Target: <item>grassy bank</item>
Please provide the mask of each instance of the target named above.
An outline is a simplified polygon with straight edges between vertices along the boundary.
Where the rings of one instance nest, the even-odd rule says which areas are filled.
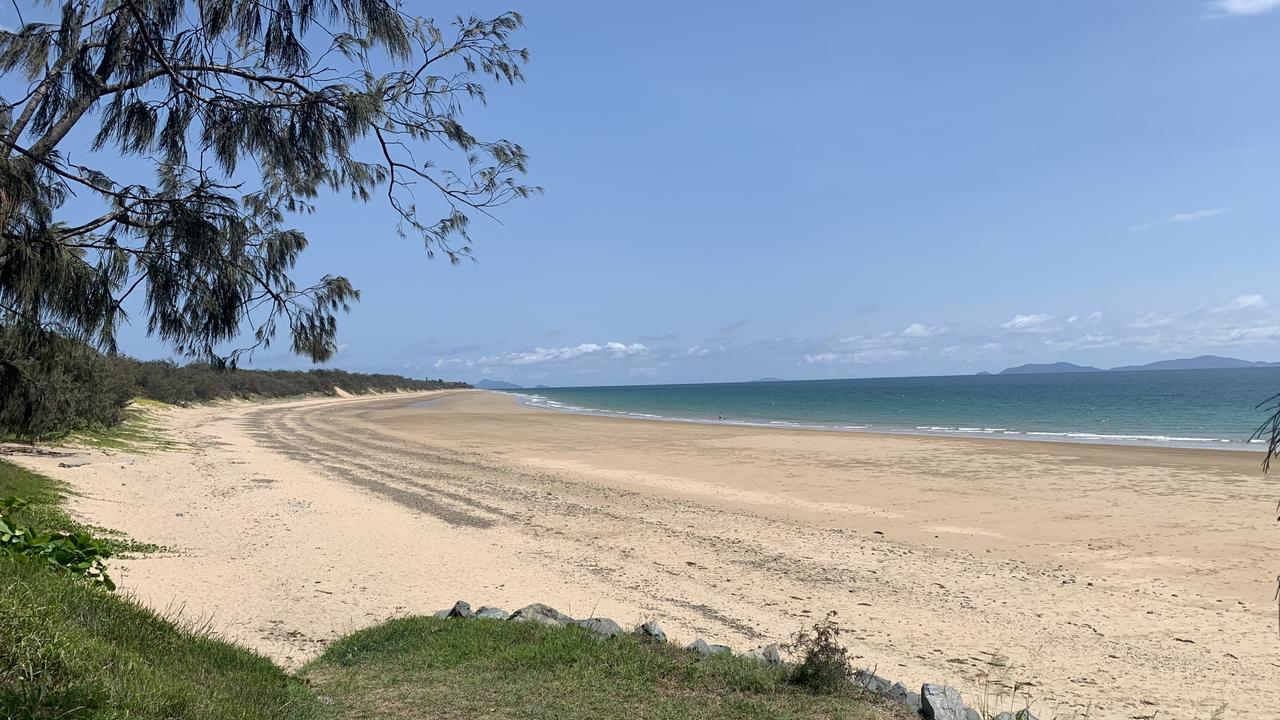
[[[86,532],[104,539],[113,554],[144,552],[150,552],[161,549],[156,545],[127,538],[109,529],[84,525],[70,517],[65,510],[64,505],[67,495],[67,488],[62,484],[50,478],[31,472],[11,463],[0,460],[0,499],[14,497],[25,499],[30,504],[18,512],[18,519],[24,524],[46,531],[55,531],[71,533]]]
[[[853,720],[899,717],[855,694],[812,695],[787,682],[786,671],[748,659],[724,655],[703,657],[671,645],[653,646],[629,636],[604,641],[580,628],[486,620],[445,620],[417,617],[395,620],[356,633],[337,642],[302,672],[345,718],[367,718],[383,720],[493,718],[540,720],[655,719],[788,719],[837,718]]]
[[[163,618],[131,601],[126,595],[105,590],[31,560],[0,554],[0,717],[33,720],[128,719],[146,720],[167,718],[268,720],[326,718],[324,706],[300,680],[293,678],[264,657],[209,636],[204,630]],[[55,481],[0,461],[0,497],[21,496],[32,502],[22,513],[22,521],[40,529],[73,532],[84,529],[61,508],[66,491]],[[147,549],[134,542],[115,539],[117,551]]]
[[[291,675],[266,658],[214,637],[205,628],[155,614],[128,598],[26,559],[0,554],[0,718],[35,720],[216,720],[382,720],[495,718],[561,720],[832,718],[867,720],[901,717],[857,694],[812,695],[789,683],[785,670],[729,655],[703,657],[669,645],[653,646],[627,636],[604,641],[580,628],[485,620],[442,620],[420,617],[393,620],[340,639],[298,675]],[[23,521],[46,530],[76,531],[82,527],[62,510],[66,490],[53,481],[0,460],[0,497],[15,495],[30,499]]]
[[[159,413],[174,406],[167,403],[136,397],[122,410],[120,423],[110,426],[99,426],[71,433],[66,439],[71,443],[99,449],[132,452],[147,452],[173,449],[179,445],[167,437],[158,418]]]
[[[195,720],[325,718],[323,703],[300,681],[292,677],[265,658],[159,616],[123,597],[22,559],[0,556],[0,718],[81,720],[188,718]]]

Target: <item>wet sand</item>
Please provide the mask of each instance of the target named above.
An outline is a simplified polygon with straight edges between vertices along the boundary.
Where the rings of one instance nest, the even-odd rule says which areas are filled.
[[[114,562],[123,587],[154,608],[210,620],[223,634],[296,668],[341,634],[395,615],[429,613],[460,599],[512,608],[539,600],[576,616],[605,615],[627,624],[654,617],[680,642],[700,637],[742,648],[785,639],[798,628],[835,610],[857,662],[910,686],[925,681],[953,683],[974,706],[1009,709],[1009,686],[1020,682],[1039,717],[1204,718],[1225,702],[1228,716],[1264,717],[1280,684],[1280,641],[1273,595],[1280,563],[1280,532],[1273,515],[1280,482],[1262,477],[1255,453],[879,435],[668,423],[566,414],[520,407],[508,396],[474,390],[426,394],[166,410],[161,421],[179,448],[145,455],[93,453],[91,465],[58,469],[56,458],[14,458],[73,485],[72,511],[87,521],[172,548],[172,552]]]

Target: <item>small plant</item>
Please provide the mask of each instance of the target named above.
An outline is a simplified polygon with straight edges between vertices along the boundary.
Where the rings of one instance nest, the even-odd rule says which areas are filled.
[[[848,655],[848,651],[840,642],[841,629],[835,619],[836,612],[832,611],[823,620],[816,623],[810,628],[798,631],[784,648],[791,654],[803,658],[792,672],[790,678],[792,682],[817,694],[832,694],[849,688],[852,682],[853,669]]]
[[[28,504],[25,500],[10,497],[0,502],[0,548],[10,554],[25,556],[82,577],[91,582],[114,591],[115,585],[105,570],[105,560],[111,553],[106,543],[84,532],[69,533],[63,532],[43,533],[20,524],[16,514]]]

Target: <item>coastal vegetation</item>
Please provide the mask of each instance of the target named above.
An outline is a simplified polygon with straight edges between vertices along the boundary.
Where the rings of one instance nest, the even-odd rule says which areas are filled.
[[[338,640],[299,673],[292,675],[262,656],[217,638],[210,624],[179,616],[164,617],[140,606],[128,596],[18,553],[0,553],[0,717],[73,720],[111,718],[275,719],[318,720],[492,717],[540,719],[682,718],[834,718],[871,719],[900,717],[902,712],[849,686],[816,693],[794,679],[792,670],[729,654],[704,656],[626,634],[606,640],[581,627],[478,619],[460,620],[414,617],[391,620]],[[89,533],[62,510],[63,488],[47,478],[0,461],[0,496],[23,495],[30,500],[18,511],[25,522],[53,531]],[[128,550],[135,546],[108,539],[105,546]]]
[[[176,617],[162,618],[86,575],[51,566],[48,559],[8,547],[0,556],[0,717],[38,720],[57,718],[242,718],[249,720],[287,717],[303,719],[324,717],[321,704],[304,685],[259,655],[214,638],[207,628]],[[3,514],[7,523],[39,529],[38,535],[65,534],[86,537],[104,556],[117,552],[135,552],[154,549],[75,522],[61,506],[66,492],[56,481],[0,461],[0,497],[23,496],[25,502]]]
[[[287,0],[71,0],[53,5],[32,1],[25,12],[15,4],[17,26],[0,30],[0,71],[10,87],[0,104],[0,433],[42,437],[91,424],[113,425],[141,382],[145,396],[167,401],[332,391],[333,384],[385,388],[383,380],[303,374],[214,375],[286,335],[290,351],[314,361],[328,360],[337,352],[337,317],[359,298],[359,291],[341,274],[303,280],[295,269],[310,240],[290,224],[292,217],[317,211],[328,193],[387,204],[398,234],[422,242],[426,253],[456,263],[471,255],[469,219],[539,190],[518,181],[526,170],[526,152],[510,139],[482,139],[465,128],[463,111],[483,104],[489,86],[521,82],[528,52],[510,41],[523,22],[516,12],[439,24],[389,2],[294,3]],[[191,371],[113,363],[119,325],[132,317],[181,357],[202,363]]]
[[[241,719],[246,720],[310,719],[328,717],[320,700],[300,681],[259,655],[215,638],[207,628],[179,618],[163,618],[119,594],[77,580],[20,557],[0,554],[0,717],[44,720],[189,718],[203,720]]]
[[[651,644],[629,634],[605,640],[582,627],[496,620],[413,617],[390,621],[339,640],[303,670],[303,676],[347,718],[406,720],[413,718],[519,718],[556,720],[689,719],[735,718],[741,720],[835,718],[857,720],[907,716],[855,690],[816,694],[790,681],[790,670],[730,654],[700,655],[669,644]]]
[[[90,430],[89,444],[131,435],[141,442],[151,438],[144,412],[136,407],[138,399],[167,404],[185,404],[227,399],[274,398],[342,392],[361,394],[407,390],[427,390],[468,387],[464,384],[386,374],[353,373],[335,369],[289,370],[249,370],[202,362],[179,365],[171,361],[140,361],[126,356],[103,354],[88,344],[52,334],[41,342],[26,344],[14,329],[0,330],[0,337],[15,342],[0,344],[0,377],[6,377],[0,397],[0,437],[27,439],[59,438],[71,432]]]

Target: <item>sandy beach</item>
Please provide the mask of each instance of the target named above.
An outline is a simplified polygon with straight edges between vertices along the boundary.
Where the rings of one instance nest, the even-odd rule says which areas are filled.
[[[1008,685],[1022,683],[1040,718],[1207,718],[1220,704],[1251,717],[1266,717],[1280,680],[1275,589],[1280,543],[1274,512],[1280,481],[1263,477],[1254,453],[812,432],[603,418],[523,408],[512,397],[474,390],[411,395],[229,404],[163,411],[159,419],[176,448],[142,455],[93,451],[86,466],[61,468],[58,458],[13,457],[22,464],[70,483],[76,517],[169,548],[155,555],[112,561],[122,588],[158,610],[209,621],[221,634],[296,668],[341,634],[396,615],[431,613],[460,599],[508,608],[544,601],[574,616],[607,615],[625,625],[656,617],[677,642],[703,638],[741,648],[785,640],[800,627],[835,610],[858,663],[905,683],[948,682],[975,706],[1008,709]]]

